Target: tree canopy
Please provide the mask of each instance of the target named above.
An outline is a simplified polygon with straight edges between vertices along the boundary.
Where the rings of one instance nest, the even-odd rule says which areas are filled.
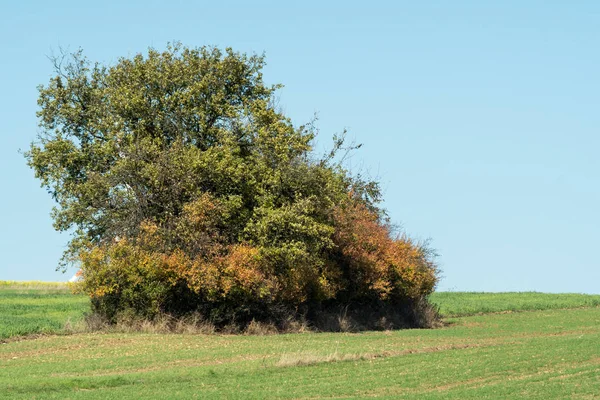
[[[95,311],[112,321],[125,311],[151,319],[161,313],[178,314],[199,312],[216,323],[246,323],[252,319],[281,320],[281,315],[303,309],[306,316],[325,305],[358,302],[415,305],[433,290],[438,274],[429,249],[404,235],[395,236],[378,204],[382,197],[377,182],[350,174],[339,160],[339,153],[347,150],[342,136],[335,138],[331,153],[318,157],[311,148],[316,132],[312,123],[297,126],[273,105],[278,85],[270,86],[263,82],[264,57],[205,47],[189,48],[176,44],[161,52],[153,49],[107,66],[88,61],[81,51],[54,60],[56,75],[44,86],[39,86],[39,117],[41,132],[26,154],[27,162],[57,204],[52,213],[55,229],[74,233],[61,265],[76,262],[83,271],[82,289],[92,297]]]

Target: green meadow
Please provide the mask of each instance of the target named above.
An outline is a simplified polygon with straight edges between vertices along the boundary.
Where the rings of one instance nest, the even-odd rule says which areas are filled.
[[[0,399],[73,399],[142,398],[170,399],[207,398],[286,398],[290,399],[349,398],[469,399],[490,398],[597,399],[600,386],[600,296],[527,293],[435,293],[432,298],[445,316],[446,326],[440,329],[347,333],[309,333],[261,336],[127,333],[88,333],[66,334],[65,323],[80,321],[89,304],[84,297],[71,295],[65,286],[0,284],[0,375]]]
[[[440,313],[446,317],[453,316],[464,316],[489,313],[557,309],[600,306],[600,295],[572,294],[554,294],[534,292],[516,292],[496,293],[474,292],[435,292],[430,297],[431,301],[439,306]]]
[[[67,285],[63,283],[23,282],[0,281],[0,340],[16,336],[38,334],[61,333],[68,327],[81,321],[85,312],[89,310],[89,300],[84,296],[77,296],[73,295]]]

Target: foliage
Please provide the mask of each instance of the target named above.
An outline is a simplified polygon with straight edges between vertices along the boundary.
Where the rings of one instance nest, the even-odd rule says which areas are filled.
[[[163,52],[150,49],[146,56],[139,54],[130,59],[123,58],[111,67],[90,63],[80,52],[55,60],[56,74],[40,91],[38,116],[42,133],[26,154],[27,162],[58,204],[53,211],[55,229],[75,232],[62,261],[80,263],[84,277],[81,290],[90,295],[95,310],[113,321],[122,312],[152,318],[161,313],[201,312],[219,323],[248,323],[253,320],[281,320],[291,312],[317,309],[319,305],[355,302],[384,302],[401,305],[416,304],[434,290],[437,272],[430,250],[405,236],[393,238],[383,211],[377,206],[380,196],[378,183],[350,174],[342,165],[340,152],[348,151],[343,136],[335,137],[332,152],[317,159],[311,145],[316,133],[312,123],[297,127],[272,105],[276,86],[266,86],[261,76],[265,58],[211,48],[190,49],[175,44]]]
[[[405,235],[392,239],[389,227],[381,223],[376,215],[360,202],[352,202],[349,206],[335,208],[334,215],[336,229],[334,238],[343,265],[347,265],[345,272],[347,276],[343,286],[349,298],[374,296],[378,299],[388,299],[401,300],[405,298],[417,299],[425,294],[429,294],[433,291],[436,281],[436,267],[432,262],[428,248],[415,243]]]

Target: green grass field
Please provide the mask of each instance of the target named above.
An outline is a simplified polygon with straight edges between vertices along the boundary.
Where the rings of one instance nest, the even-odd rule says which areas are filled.
[[[65,330],[65,325],[76,323],[82,319],[84,312],[89,310],[89,300],[84,296],[73,296],[65,283],[19,282],[0,281],[0,340],[16,336],[44,333],[59,333]]]
[[[543,399],[568,398],[593,399],[600,391],[600,296],[566,295],[547,295],[536,293],[485,294],[467,293],[436,293],[432,298],[447,316],[448,327],[432,330],[412,330],[350,334],[316,333],[261,336],[154,334],[104,334],[46,335],[32,339],[12,340],[0,345],[0,398],[20,399],[195,398],[408,398],[421,399],[538,398]],[[60,332],[60,318],[81,318],[87,307],[86,298],[69,295],[64,289],[24,288],[0,285],[0,316],[3,332],[25,332],[15,327],[18,320],[4,314],[16,311],[30,323],[43,331],[46,314],[51,314],[54,328],[45,330]],[[4,320],[14,325],[11,330],[4,330]],[[504,313],[515,310],[529,311]]]
[[[430,298],[433,303],[439,305],[441,314],[445,316],[464,316],[489,313],[513,311],[523,311],[557,309],[600,306],[600,295],[570,294],[553,294],[534,292],[485,293],[469,292],[436,292]]]

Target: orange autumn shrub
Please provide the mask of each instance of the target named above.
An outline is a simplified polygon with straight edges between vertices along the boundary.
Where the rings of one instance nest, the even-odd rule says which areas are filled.
[[[380,300],[399,300],[408,299],[417,300],[431,294],[437,281],[437,269],[432,260],[432,254],[425,246],[419,245],[406,236],[401,236],[395,239],[391,238],[389,227],[382,223],[377,215],[360,202],[353,201],[336,209],[334,216],[336,227],[334,241],[338,247],[345,271],[345,295],[349,298],[360,298]]]
[[[95,311],[112,321],[116,320],[120,314],[127,313],[151,319],[163,313],[179,314],[205,308],[227,305],[227,311],[221,307],[220,312],[230,315],[235,312],[236,305],[247,305],[253,302],[271,302],[279,293],[278,281],[267,275],[260,257],[259,250],[249,245],[240,244],[226,247],[215,244],[210,249],[191,257],[178,248],[170,252],[164,251],[165,239],[160,234],[160,230],[155,224],[143,223],[136,241],[124,239],[106,245],[90,246],[80,253],[83,277],[78,289],[89,294]],[[182,305],[177,299],[186,298],[186,304]]]
[[[350,204],[343,207],[339,207],[335,210],[334,215],[336,230],[334,234],[334,241],[338,247],[344,268],[346,281],[344,285],[348,298],[361,297],[386,298],[392,289],[387,278],[388,265],[386,261],[386,255],[390,242],[387,230],[380,224],[376,215],[359,203]]]
[[[181,271],[189,288],[209,301],[217,302],[232,298],[236,298],[248,301],[254,299],[262,299],[271,297],[275,292],[277,283],[265,274],[260,262],[259,250],[249,245],[234,245],[227,248],[223,254],[208,260],[197,259],[191,262],[185,271]]]
[[[437,268],[432,259],[432,251],[425,246],[415,242],[406,236],[402,236],[392,241],[386,256],[389,264],[389,276],[390,282],[393,288],[392,295],[397,298],[401,298],[405,296],[412,299],[418,299],[426,296],[432,293],[437,282]]]

